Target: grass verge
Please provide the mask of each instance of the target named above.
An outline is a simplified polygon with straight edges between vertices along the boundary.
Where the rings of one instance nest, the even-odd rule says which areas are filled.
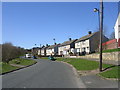
[[[99,62],[95,61],[85,60],[87,59],[82,59],[78,58],[80,59],[74,58],[57,58],[58,61],[63,61],[68,63],[72,65],[78,70],[94,70],[99,68]],[[103,64],[103,68],[106,68],[112,66],[108,64]]]
[[[18,58],[17,59],[13,59],[13,60],[9,62],[9,64],[5,63],[1,62],[3,63],[0,63],[0,68],[1,66],[0,70],[0,74],[14,70],[21,68],[17,66],[11,66],[10,64],[14,64],[26,66],[31,65],[37,62],[35,61],[26,59]]]
[[[39,59],[48,59],[48,57],[39,57]]]
[[[4,63],[1,63],[0,66],[1,67],[0,70],[0,74],[3,73],[11,71],[19,68],[19,67],[12,66],[8,64]]]
[[[99,75],[106,78],[113,78],[120,79],[120,71],[119,73],[120,69],[120,66],[115,66],[117,67],[114,67],[107,71],[99,73],[98,75]]]
[[[26,65],[30,65],[36,62],[37,61],[27,59],[17,58],[18,59],[14,59],[8,63],[10,64],[14,64],[28,66]]]
[[[86,71],[95,70],[99,68],[99,62],[95,61],[88,60],[84,59],[76,58],[56,58],[58,62],[59,61],[63,61],[68,63],[72,65],[78,70],[82,71]],[[113,67],[110,66],[114,66],[111,64],[103,64],[103,69],[110,67],[111,67],[110,69],[105,71],[98,74],[99,75],[105,78],[119,78],[120,77],[120,73],[118,73],[118,69],[120,72],[120,67],[119,66]],[[45,58],[43,59],[47,59],[49,58]]]
[[[103,53],[112,52],[116,52],[120,51],[120,48],[116,49],[113,49],[103,50]]]

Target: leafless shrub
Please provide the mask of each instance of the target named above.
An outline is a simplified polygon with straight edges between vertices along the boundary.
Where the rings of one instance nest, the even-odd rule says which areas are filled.
[[[22,55],[25,54],[25,50],[22,48],[14,46],[10,43],[6,43],[2,44],[2,61],[8,63],[9,63],[9,61],[15,58],[17,58]]]

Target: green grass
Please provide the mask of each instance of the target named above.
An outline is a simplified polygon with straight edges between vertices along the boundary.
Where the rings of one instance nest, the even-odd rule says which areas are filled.
[[[81,71],[90,70],[94,70],[99,68],[99,62],[95,61],[88,60],[82,59],[78,58],[80,59],[74,58],[57,58],[58,61],[63,61],[68,63],[72,65],[78,70],[83,70]],[[103,72],[98,74],[99,75],[103,76],[101,77],[110,78],[120,78],[120,73],[117,72],[120,71],[120,65],[119,67],[117,66],[115,67],[110,68],[110,70],[107,70]],[[103,64],[103,67],[104,69],[110,67],[114,65],[110,64],[112,65],[108,64]]]
[[[48,57],[41,57],[38,59],[48,59]]]
[[[120,51],[120,48],[116,49],[113,49],[103,50],[103,53],[112,52],[116,52]]]
[[[0,65],[0,73],[4,73],[7,72],[20,68],[20,67],[11,66],[10,64],[14,64],[28,66],[26,65],[30,65],[36,62],[36,61],[26,59],[18,58],[17,59],[13,59],[13,60],[9,62],[9,64],[1,62]],[[17,64],[17,63],[18,63],[19,64]]]
[[[19,68],[17,67],[15,67],[5,63],[0,63],[0,73],[8,72],[9,71],[14,70]]]
[[[68,63],[72,65],[78,70],[94,70],[99,68],[99,62],[95,61],[88,60],[84,59],[80,59],[79,57],[79,59],[75,58],[57,58],[58,61],[63,61]],[[107,64],[103,64],[103,68],[106,68],[112,65]]]
[[[19,58],[15,59],[14,59],[8,63],[12,64],[25,65],[25,66],[30,65],[36,62],[37,61],[25,59]]]
[[[115,66],[117,67],[114,67],[110,70],[100,73],[99,74],[99,75],[104,77],[107,78],[119,78],[120,80],[120,71],[119,73],[120,69],[120,66]]]

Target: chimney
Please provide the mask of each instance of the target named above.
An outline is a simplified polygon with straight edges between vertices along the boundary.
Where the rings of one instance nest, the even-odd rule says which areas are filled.
[[[88,33],[89,35],[92,34],[92,31],[89,31]]]
[[[47,43],[46,46],[49,46]]]
[[[70,41],[73,39],[69,38],[69,42]]]

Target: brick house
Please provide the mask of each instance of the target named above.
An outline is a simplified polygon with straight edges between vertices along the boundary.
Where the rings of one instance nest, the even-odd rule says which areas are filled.
[[[117,39],[113,39],[106,42],[102,44],[103,48],[103,50],[111,49],[115,49],[120,48],[120,37],[117,43]]]

